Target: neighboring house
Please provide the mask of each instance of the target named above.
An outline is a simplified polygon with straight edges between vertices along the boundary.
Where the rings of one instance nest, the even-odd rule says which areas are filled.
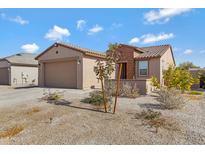
[[[204,78],[202,79],[204,80],[205,76],[205,68],[190,68],[189,71],[191,75],[195,78],[198,78],[199,76],[200,75],[204,76]],[[204,88],[205,86],[205,81],[203,81],[201,79],[199,83],[200,84],[196,84],[192,85],[192,89]]]
[[[162,86],[163,84],[163,70],[165,70],[171,65],[175,66],[175,61],[172,49],[173,48],[169,45],[152,46],[148,47],[139,47],[123,44],[119,44],[119,45],[118,49],[117,49],[121,56],[121,61],[118,63],[122,63],[122,68],[121,79],[125,79],[127,80],[122,80],[122,82],[127,82],[130,80],[135,80],[136,85],[139,89],[142,94],[149,93],[150,89],[151,91],[150,81],[149,79],[153,76],[157,77],[157,78]],[[131,81],[129,81],[133,84],[135,82]],[[117,69],[119,68],[117,65]]]
[[[0,85],[22,86],[27,85],[34,84],[32,85],[37,85],[38,81],[38,63],[35,59],[36,54],[24,53],[20,53],[11,56],[0,59]]]
[[[36,57],[36,61],[37,59],[39,63],[39,86],[46,87],[70,88],[83,89],[96,88],[100,88],[100,83],[97,79],[94,70],[95,65],[96,67],[96,60],[99,59],[103,61],[105,60],[105,54],[104,54],[94,51],[76,46],[68,44],[60,43],[55,43],[52,45],[39,55]]]

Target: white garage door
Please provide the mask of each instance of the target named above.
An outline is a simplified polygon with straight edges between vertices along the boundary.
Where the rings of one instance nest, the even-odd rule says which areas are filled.
[[[45,63],[45,81],[45,86],[50,87],[67,88],[77,88],[77,62],[75,61],[59,61],[61,62],[57,62]]]
[[[8,68],[0,68],[0,85],[9,85],[9,73]]]

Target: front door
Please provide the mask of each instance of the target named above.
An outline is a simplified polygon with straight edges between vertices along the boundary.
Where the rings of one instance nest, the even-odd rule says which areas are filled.
[[[123,79],[127,79],[127,63],[122,63],[122,68],[121,77],[119,78]]]

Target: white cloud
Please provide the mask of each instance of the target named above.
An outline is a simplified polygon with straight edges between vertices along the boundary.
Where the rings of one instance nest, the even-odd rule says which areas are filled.
[[[23,25],[29,24],[29,21],[24,19],[20,16],[16,16],[15,18],[10,18],[9,20],[17,23]]]
[[[97,24],[94,26],[90,29],[89,28],[88,35],[92,35],[101,31],[103,31],[103,27],[102,27]]]
[[[132,38],[129,42],[129,44],[132,44],[140,42],[140,39],[136,37]]]
[[[146,13],[145,13],[144,17],[146,21],[147,22],[152,24],[157,23],[165,23],[169,21],[171,17],[172,17],[186,13],[187,12],[189,12],[193,9],[187,8],[175,8],[173,9],[169,8],[165,8],[167,9],[160,9],[157,11],[152,10]]]
[[[189,55],[193,53],[194,52],[190,49],[186,49],[184,52],[184,54]]]
[[[19,23],[17,24],[24,25],[29,24],[29,21],[24,19],[20,16],[13,17],[9,17],[4,13],[0,13],[1,18],[9,21]]]
[[[55,41],[57,40],[61,40],[64,38],[62,37],[70,36],[71,35],[70,31],[66,28],[62,28],[56,25],[55,24],[51,30],[50,28],[47,34],[46,32],[45,38],[51,40]]]
[[[39,46],[34,43],[32,44],[26,44],[21,46],[21,48],[24,52],[29,53],[35,53],[39,48]]]
[[[164,40],[170,39],[174,37],[174,34],[173,33],[165,34],[167,33],[162,33],[157,35],[153,34],[148,34],[144,35],[141,37],[142,41],[142,43],[147,44],[148,43],[152,43]]]
[[[86,24],[86,21],[84,20],[78,20],[77,23],[77,29],[79,30],[83,30]]]
[[[139,43],[137,42],[144,44],[152,43],[164,40],[170,39],[174,37],[174,34],[172,33],[167,33],[169,34],[163,33],[159,33],[161,34],[148,34],[142,35],[142,36],[138,38],[139,37],[135,37],[129,41],[129,44]]]

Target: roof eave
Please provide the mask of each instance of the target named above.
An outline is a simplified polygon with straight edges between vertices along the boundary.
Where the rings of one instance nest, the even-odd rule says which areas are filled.
[[[146,51],[142,49],[141,48],[129,45],[125,44],[118,44],[121,46],[125,46],[131,48],[133,48],[135,51],[143,53]]]
[[[152,56],[150,57],[135,57],[134,60],[148,60],[156,58],[161,58],[161,56]]]
[[[31,64],[17,63],[11,63],[10,61],[10,65],[13,66],[23,66],[36,67],[39,65],[37,64]]]
[[[85,51],[83,51],[81,50],[67,45],[65,44],[59,43],[57,42],[55,43],[49,47],[44,51],[36,57],[35,56],[35,60],[39,60],[37,59],[44,54],[53,47],[56,46],[60,45],[61,46],[75,50],[76,50],[84,54],[85,55],[98,58],[104,58],[105,60],[106,56],[106,55],[101,54],[103,55],[97,55],[99,53],[96,53],[96,55],[92,55],[93,54]],[[94,52],[92,53],[94,54]]]

